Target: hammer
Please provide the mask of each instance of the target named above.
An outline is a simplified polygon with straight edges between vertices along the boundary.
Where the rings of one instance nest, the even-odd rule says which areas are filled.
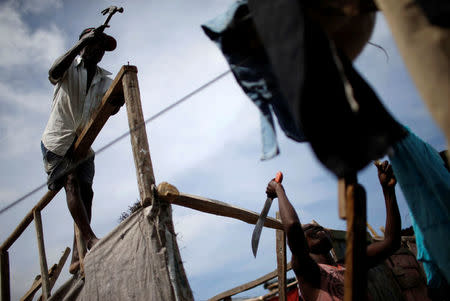
[[[123,13],[124,10],[123,7],[118,8],[117,6],[111,6],[107,8],[101,11],[103,12],[100,12],[104,15],[109,14],[106,20],[102,26],[104,28],[109,27],[108,24],[112,16],[117,12]]]

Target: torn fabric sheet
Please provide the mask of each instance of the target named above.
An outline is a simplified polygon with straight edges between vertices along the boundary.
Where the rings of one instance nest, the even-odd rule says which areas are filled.
[[[405,197],[412,217],[418,251],[417,258],[423,262],[424,268],[427,273],[428,283],[436,287],[440,285],[439,274],[435,273],[437,266],[449,283],[450,281],[450,243],[448,239],[450,235],[450,174],[438,152],[410,131],[406,138],[402,140],[393,147],[394,151],[390,158],[394,173]]]
[[[84,259],[85,277],[83,281],[78,274],[61,286],[49,300],[78,301],[101,300],[115,301],[130,300],[147,300],[151,301],[172,300],[194,300],[184,269],[178,249],[172,221],[172,210],[170,205],[154,201],[152,206],[140,209],[118,225],[114,230],[100,240],[86,255]]]
[[[202,29],[209,38],[216,43],[223,53],[238,83],[246,94],[260,110],[261,128],[263,151],[262,160],[270,159],[277,155],[279,151],[273,117],[273,112],[277,117],[279,125],[288,137],[299,142],[304,142],[306,139],[301,128],[296,124],[284,98],[281,94],[266,54],[259,40],[249,13],[246,0],[235,1],[225,13],[202,25]]]

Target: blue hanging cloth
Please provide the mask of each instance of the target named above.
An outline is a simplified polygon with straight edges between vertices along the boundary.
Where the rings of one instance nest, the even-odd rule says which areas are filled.
[[[450,174],[438,152],[428,144],[409,131],[408,136],[393,146],[394,152],[390,157],[391,162],[396,178],[408,204],[413,223],[418,251],[417,258],[423,262],[424,267],[430,287],[439,287],[441,282],[441,273],[449,283],[450,281]]]

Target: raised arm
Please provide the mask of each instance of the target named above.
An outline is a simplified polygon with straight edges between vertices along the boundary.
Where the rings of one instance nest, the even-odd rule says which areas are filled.
[[[284,188],[281,183],[278,183],[273,180],[268,184],[266,192],[269,197],[278,198],[279,208],[281,218],[285,233],[286,233],[288,245],[292,253],[292,261],[293,269],[298,279],[306,298],[309,295],[314,294],[320,283],[320,272],[318,264],[309,256],[309,248],[299,219],[293,207],[286,196]]]
[[[55,60],[55,61],[49,70],[49,79],[52,84],[56,84],[60,80],[75,58],[81,51],[85,46],[94,41],[99,37],[99,33],[103,31],[104,28],[102,26],[86,34],[72,47],[64,54]]]
[[[396,198],[395,191],[396,180],[391,166],[387,160],[382,163],[375,163],[378,170],[378,177],[384,194],[386,209],[386,219],[384,240],[370,244],[367,249],[368,268],[372,267],[379,263],[391,255],[400,247],[401,235],[401,220]]]

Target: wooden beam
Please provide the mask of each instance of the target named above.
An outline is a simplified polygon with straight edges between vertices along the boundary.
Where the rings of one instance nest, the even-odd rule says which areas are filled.
[[[42,278],[40,274],[38,275],[37,275],[31,287],[30,288],[20,300],[21,301],[32,301],[37,291],[41,288],[42,282]],[[57,266],[55,263],[48,271],[49,276],[50,278],[52,274],[57,267]]]
[[[117,109],[117,107],[123,104],[124,98],[122,84],[122,79],[127,72],[133,72],[137,68],[134,66],[122,66],[119,72],[116,76],[111,85],[103,97],[101,103],[96,111],[92,116],[89,122],[84,129],[77,140],[74,147],[74,158],[84,158],[95,139],[96,138],[106,122],[109,118]]]
[[[5,301],[10,301],[10,280],[9,261],[9,256],[8,251],[4,250],[0,250],[0,296],[0,300]]]
[[[93,115],[90,121],[75,143],[74,150],[74,156],[80,159],[84,153],[85,155],[112,112],[118,108],[116,107],[121,105],[121,98],[123,102],[123,92],[121,82],[124,74],[129,71],[135,70],[137,68],[133,66],[123,66],[119,72],[103,98],[101,104],[97,110]],[[1,246],[0,249],[7,251],[32,221],[34,211],[42,211],[60,190],[52,191],[49,190],[41,199],[35,207],[29,212],[12,233]]]
[[[40,211],[34,211],[34,218],[36,229],[37,239],[39,254],[41,272],[43,297],[44,300],[47,300],[48,297],[50,297],[50,286],[46,256],[45,249],[43,232],[41,215]]]
[[[344,178],[339,178],[338,181],[338,210],[339,218],[345,220],[346,218],[346,188],[347,186]]]
[[[266,300],[275,296],[279,293],[279,290],[277,289],[274,290],[261,297],[256,298],[248,300],[245,301],[253,301]],[[287,289],[292,287],[298,285],[298,281],[296,280],[287,285]],[[280,298],[279,300],[281,300]]]
[[[52,289],[54,286],[59,276],[71,251],[69,247],[66,247],[65,252],[64,250],[63,254],[58,262],[57,267],[54,271],[50,276],[51,280],[50,281],[50,288]]]
[[[231,205],[223,202],[198,196],[181,193],[178,194],[170,192],[166,194],[161,194],[158,188],[158,197],[173,204],[190,208],[203,212],[236,219],[243,221],[250,224],[256,224],[259,214],[255,212]],[[267,217],[264,226],[275,229],[284,230],[281,222],[271,217]]]
[[[278,279],[279,301],[287,301],[286,288],[286,238],[284,230],[276,230],[276,243],[277,263]],[[281,220],[280,212],[276,212],[276,216],[277,220]]]
[[[123,77],[123,90],[127,111],[129,126],[131,132],[130,136],[133,152],[140,195],[140,200],[142,205],[145,206],[152,204],[153,200],[152,187],[155,183],[155,181],[148,143],[146,129],[142,110],[139,87],[137,76],[137,68],[133,66],[128,66],[128,72],[125,73]]]
[[[74,224],[74,234],[75,232],[76,245],[79,259],[80,267],[80,273],[81,277],[84,277],[84,258],[87,250],[85,242],[83,238],[82,237],[81,232],[75,223]]]
[[[344,301],[354,301],[365,300],[367,297],[367,276],[366,255],[366,194],[364,189],[360,184],[354,183],[347,187],[346,201],[347,215],[346,253],[345,260],[346,265],[344,287]]]
[[[232,296],[250,289],[262,284],[278,276],[278,270],[274,270],[274,271],[267,274],[257,279],[252,281],[236,287],[219,294],[207,300],[210,301],[218,301]],[[290,261],[287,265],[287,271],[291,269],[292,269],[292,265]]]

